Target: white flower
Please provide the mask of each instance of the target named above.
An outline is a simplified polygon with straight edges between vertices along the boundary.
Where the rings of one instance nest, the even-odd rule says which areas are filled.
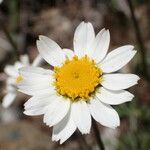
[[[130,74],[111,73],[117,71],[125,65],[132,59],[136,52],[131,45],[122,46],[112,51],[106,55],[109,47],[110,39],[110,35],[108,30],[102,29],[95,38],[94,30],[92,24],[82,22],[77,28],[74,35],[74,51],[67,49],[61,49],[59,45],[52,40],[44,36],[39,36],[39,40],[37,42],[37,46],[40,54],[48,63],[54,67],[54,70],[44,69],[37,67],[27,67],[20,69],[20,75],[23,76],[24,80],[19,86],[20,91],[32,96],[25,104],[25,114],[31,116],[44,114],[44,123],[51,127],[53,126],[52,140],[56,141],[60,140],[60,144],[68,139],[75,131],[78,128],[82,134],[86,134],[90,132],[91,124],[91,116],[98,122],[103,125],[111,128],[115,128],[120,125],[120,120],[118,114],[110,105],[117,105],[129,101],[131,101],[134,96],[129,92],[124,90],[136,84],[139,79],[138,75]]]
[[[17,95],[17,87],[18,83],[20,83],[23,79],[23,77],[19,75],[19,71],[18,69],[23,67],[28,66],[30,65],[28,56],[27,55],[23,55],[20,57],[20,61],[15,62],[15,64],[13,65],[8,65],[4,68],[4,72],[8,75],[8,77],[6,81],[6,93],[7,93],[4,97],[2,101],[2,106],[6,108],[10,106],[13,102],[15,99]],[[41,61],[41,56],[39,56],[41,55],[37,56],[37,58],[33,61],[32,66],[37,66]]]

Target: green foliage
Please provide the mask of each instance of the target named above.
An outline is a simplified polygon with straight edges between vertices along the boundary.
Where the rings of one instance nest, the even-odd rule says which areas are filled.
[[[117,150],[127,150],[125,149],[134,150],[149,150],[150,146],[150,110],[148,105],[144,105],[138,106],[134,104],[136,103],[129,103],[125,104],[124,104],[116,108],[119,113],[119,114],[121,117],[122,118],[127,118],[129,121],[129,126],[127,132],[124,132],[120,135],[119,142]],[[132,129],[130,119],[134,119],[133,118],[137,121],[136,128],[134,129]]]

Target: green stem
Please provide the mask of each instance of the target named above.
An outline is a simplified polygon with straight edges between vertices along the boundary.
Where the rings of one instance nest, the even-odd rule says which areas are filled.
[[[98,128],[95,120],[92,121],[93,126],[93,130],[95,135],[96,140],[100,150],[105,150],[105,148],[101,138],[99,129]]]
[[[11,33],[7,30],[7,27],[5,23],[4,24],[5,20],[4,22],[5,18],[4,20],[5,16],[3,13],[3,12],[0,11],[0,15],[2,16],[0,19],[0,23],[3,31],[8,41],[12,47],[15,53],[16,59],[19,60],[19,53],[18,48],[16,43],[12,37]]]
[[[76,131],[75,134],[78,138],[79,136],[78,140],[80,147],[80,149],[87,150],[91,150],[90,144],[89,146],[86,140],[85,137],[86,136],[80,135],[82,134]]]
[[[146,49],[143,42],[140,29],[139,26],[139,25],[134,12],[134,8],[132,0],[127,0],[128,5],[130,9],[131,15],[132,20],[133,24],[136,37],[137,43],[139,47],[141,57],[142,65],[143,73],[146,78],[150,81],[148,70],[148,67],[146,59]]]
[[[19,54],[18,50],[17,45],[14,41],[11,35],[3,24],[2,23],[2,27],[3,31],[5,34],[9,42],[13,48],[14,51],[16,55],[16,57],[19,61]]]

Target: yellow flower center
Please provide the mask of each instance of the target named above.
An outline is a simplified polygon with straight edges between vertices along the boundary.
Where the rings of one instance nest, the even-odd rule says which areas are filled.
[[[17,84],[21,82],[23,79],[23,78],[20,74],[18,77],[17,75],[16,82]]]
[[[56,67],[54,68],[55,74],[55,85],[58,93],[64,96],[70,97],[72,101],[73,101],[77,100],[81,98],[87,101],[89,97],[96,89],[100,84],[102,79],[101,77],[102,73],[101,69],[99,69],[94,61],[85,56],[79,59],[77,56],[74,56],[72,60],[69,60],[67,59],[64,64],[60,67]]]

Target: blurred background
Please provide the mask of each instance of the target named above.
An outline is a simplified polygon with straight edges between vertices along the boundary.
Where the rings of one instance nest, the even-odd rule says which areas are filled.
[[[3,72],[4,68],[7,64],[13,64],[21,54],[28,54],[31,62],[38,54],[36,43],[39,34],[45,35],[56,41],[63,48],[72,48],[73,44],[73,35],[75,28],[82,21],[88,21],[92,23],[95,29],[96,33],[104,27],[110,30],[111,37],[110,50],[123,45],[130,44],[134,45],[138,52],[136,56],[128,65],[121,70],[121,72],[129,73],[135,73],[139,75],[141,79],[137,85],[129,90],[136,96],[133,101],[115,107],[119,114],[121,119],[121,126],[115,130],[110,129],[99,125],[100,132],[106,148],[106,150],[150,150],[150,75],[149,77],[150,69],[150,0],[3,0],[0,5],[0,105],[6,92],[5,87],[5,80],[7,79],[7,75]],[[78,131],[67,141],[62,145],[51,141],[51,129],[44,124],[42,120],[42,116],[36,117],[31,117],[23,115],[23,104],[27,101],[29,97],[19,93],[15,101],[10,107],[6,109],[0,106],[0,150],[89,150],[99,150],[92,129],[90,135],[81,135]],[[44,65],[48,67],[46,63]]]

